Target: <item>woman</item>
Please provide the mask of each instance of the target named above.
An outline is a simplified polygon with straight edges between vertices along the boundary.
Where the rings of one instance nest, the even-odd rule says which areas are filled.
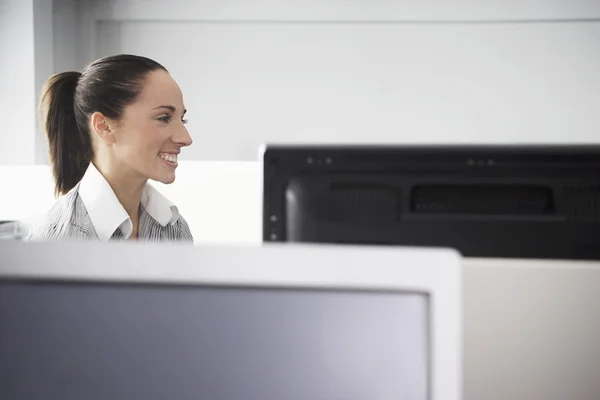
[[[174,182],[178,155],[182,147],[189,146],[192,140],[185,126],[185,109],[180,88],[163,66],[147,58],[131,55],[117,55],[103,58],[91,63],[81,72],[71,71],[57,74],[49,78],[42,90],[40,102],[40,114],[48,139],[50,156],[57,195],[62,195],[46,217],[45,221],[31,231],[26,240],[116,240],[137,239],[153,241],[193,241],[188,225],[175,206],[146,182],[150,179],[167,184]]]

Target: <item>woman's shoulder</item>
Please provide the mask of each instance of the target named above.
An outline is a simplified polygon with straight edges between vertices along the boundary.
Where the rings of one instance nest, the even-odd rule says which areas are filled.
[[[77,191],[72,191],[60,197],[54,204],[42,217],[35,221],[24,241],[49,241],[67,239],[85,239],[89,237],[89,232],[85,227],[84,221],[88,218],[87,213],[83,204],[79,198]]]
[[[157,230],[153,230],[156,235],[152,240],[168,242],[176,242],[193,243],[194,241],[189,225],[185,218],[181,214],[177,212],[172,221],[163,226]]]
[[[179,234],[180,238],[179,239],[180,241],[193,243],[194,240],[188,223],[184,217],[179,212],[176,224],[178,227]]]
[[[169,199],[149,182],[146,186],[142,199],[142,204],[143,210],[152,218],[150,218],[159,229],[151,229],[154,235],[159,235],[160,241],[193,242],[193,237],[187,221],[180,212],[179,208]]]

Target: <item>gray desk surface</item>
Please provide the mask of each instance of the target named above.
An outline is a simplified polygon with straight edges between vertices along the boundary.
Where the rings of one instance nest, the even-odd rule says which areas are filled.
[[[553,400],[600,399],[600,262],[494,260],[468,259],[465,263],[463,286],[464,318],[464,384],[463,391],[465,400]]]

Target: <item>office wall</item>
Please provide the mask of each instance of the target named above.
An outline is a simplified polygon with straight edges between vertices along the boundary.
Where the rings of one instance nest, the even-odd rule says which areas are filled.
[[[53,34],[54,30],[53,17],[53,0],[34,0],[33,14],[34,46],[34,101],[37,105],[40,90],[47,78],[54,73],[54,45]],[[48,163],[47,141],[42,128],[39,123],[39,118],[36,118],[34,112],[35,124],[34,138],[35,152],[35,160],[37,164],[43,164]]]
[[[85,1],[71,0],[53,0],[52,13],[53,35],[53,64],[54,72],[73,70],[81,70],[85,65],[85,61],[80,50],[80,33],[82,29],[81,22],[82,9],[85,9]]]
[[[556,143],[597,142],[599,124],[594,112],[600,104],[600,49],[600,2],[589,0],[485,0],[422,1],[396,0],[256,0],[172,0],[0,0],[2,11],[0,72],[2,76],[0,106],[17,114],[0,134],[0,165],[46,163],[45,139],[32,123],[36,97],[44,77],[59,70],[78,69],[99,56],[117,52],[135,52],[157,58],[169,68],[184,90],[195,146],[183,154],[183,160],[254,160],[257,145],[264,142],[494,143],[552,142]],[[15,142],[10,135],[20,134]]]
[[[163,62],[182,86],[189,111],[189,127],[197,143],[182,154],[185,159],[253,160],[260,142],[494,143],[598,143],[600,122],[595,115],[600,106],[600,41],[599,2],[565,1],[370,1],[174,1],[167,3],[159,1],[113,0],[93,3],[94,11],[88,13],[96,23],[88,48],[94,56],[123,52],[142,53]]]
[[[33,112],[35,105],[35,86],[34,37],[33,0],[0,0],[0,111],[2,115],[2,122],[0,130],[0,164],[14,164],[19,165],[35,163],[35,120]]]
[[[39,91],[43,83],[53,72],[53,45],[52,0],[0,0],[0,110],[2,110],[2,128],[0,132],[0,164],[28,165],[47,162],[46,141],[39,128],[35,112]]]
[[[25,165],[44,164],[48,162],[46,140],[36,118],[36,106],[40,90],[44,82],[51,74],[68,69],[81,69],[84,64],[80,55],[78,37],[81,30],[79,22],[81,11],[79,2],[75,0],[0,0],[0,110],[2,110],[2,129],[0,129],[0,165]]]

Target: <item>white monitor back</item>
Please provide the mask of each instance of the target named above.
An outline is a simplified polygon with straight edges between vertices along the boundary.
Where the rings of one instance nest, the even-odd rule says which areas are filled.
[[[394,248],[271,245],[262,247],[196,247],[176,245],[73,243],[21,243],[1,242],[0,291],[0,370],[0,397],[31,398],[42,388],[48,391],[62,390],[60,371],[84,378],[71,380],[61,398],[69,399],[69,393],[89,398],[94,392],[89,388],[112,388],[111,398],[117,399],[120,390],[133,390],[145,398],[160,398],[168,387],[171,395],[181,399],[182,386],[193,399],[200,396],[254,399],[263,398],[346,398],[459,400],[461,396],[461,259],[454,251]],[[58,360],[49,368],[35,361],[41,358]],[[130,377],[125,381],[117,377],[122,373]],[[36,384],[26,378],[36,375]],[[213,379],[205,382],[208,373]]]

